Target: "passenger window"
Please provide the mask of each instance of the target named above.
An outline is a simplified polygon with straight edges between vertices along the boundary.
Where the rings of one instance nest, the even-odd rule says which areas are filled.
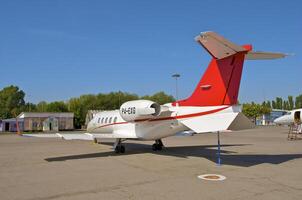
[[[106,117],[105,120],[105,125],[107,123],[108,117]]]
[[[98,123],[100,123],[100,118],[98,118]]]
[[[101,121],[102,125],[104,122],[104,116]]]
[[[114,118],[114,123],[118,122],[117,121],[117,117]]]
[[[112,119],[112,117],[109,118],[109,123],[111,123]]]

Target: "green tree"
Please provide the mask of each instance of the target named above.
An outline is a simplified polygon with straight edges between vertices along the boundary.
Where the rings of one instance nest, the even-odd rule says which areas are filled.
[[[268,114],[273,110],[267,106],[261,106],[260,111],[260,115],[267,114]]]
[[[276,103],[273,99],[272,103],[272,107],[273,109],[277,109]]]
[[[81,128],[81,124],[82,126],[85,122],[84,114],[85,115],[86,115],[83,110],[83,106],[82,106],[79,98],[71,98],[68,102],[68,109],[69,111],[74,113],[74,124],[75,128]]]
[[[52,102],[48,104],[47,103],[46,111],[49,112],[68,112],[68,108],[66,104],[62,101],[54,101],[56,102]]]
[[[281,97],[276,97],[276,109],[282,109],[283,107],[283,101]]]
[[[266,106],[267,107],[271,109],[272,108],[271,103],[270,101],[267,101]]]
[[[22,108],[25,104],[24,97],[25,97],[25,93],[16,86],[11,85],[2,89],[0,92],[0,118],[8,118],[15,117],[20,113]]]
[[[39,102],[36,106],[37,113],[38,112],[46,112],[47,110],[47,102],[43,101]]]
[[[295,102],[295,107],[296,109],[301,108],[302,108],[302,95],[300,95],[296,97]]]
[[[283,103],[283,108],[281,109],[285,110],[289,110],[289,102],[284,100]]]
[[[168,95],[161,91],[162,92],[155,93],[155,94],[151,96],[145,95],[147,96],[142,96],[141,99],[145,99],[153,101],[162,105],[162,104],[174,102],[175,100],[173,96],[172,95]]]
[[[25,105],[21,107],[22,112],[36,112],[37,111],[37,107],[36,104],[31,103],[27,102],[29,103],[25,103]]]
[[[254,123],[256,123],[256,119],[259,115],[260,117],[260,107],[259,105],[252,102],[251,104],[247,103],[243,104],[243,108],[242,112],[248,117],[253,119]]]
[[[289,109],[288,107],[289,110],[293,110],[294,109],[294,105],[293,96],[288,96]]]
[[[243,104],[243,109],[242,111],[247,117],[252,118],[256,125],[256,123],[257,117],[261,116],[261,115],[270,113],[271,112],[271,108],[270,108],[263,103],[262,105],[252,102],[250,105],[249,103]]]

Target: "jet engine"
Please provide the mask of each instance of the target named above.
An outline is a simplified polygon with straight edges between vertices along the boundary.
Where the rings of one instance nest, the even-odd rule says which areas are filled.
[[[129,101],[122,104],[119,111],[121,116],[124,120],[128,122],[131,121],[146,119],[151,119],[161,114],[161,107],[158,103],[148,100],[132,100],[134,101]]]

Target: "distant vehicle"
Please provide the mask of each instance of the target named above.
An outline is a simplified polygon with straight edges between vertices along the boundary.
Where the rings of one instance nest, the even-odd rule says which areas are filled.
[[[242,72],[244,60],[273,59],[285,57],[287,55],[280,53],[258,52],[252,51],[252,45],[239,46],[227,40],[214,32],[203,32],[194,39],[203,46],[212,57],[211,61],[203,76],[192,94],[189,98],[162,105],[152,101],[146,100],[139,100],[129,101],[122,104],[119,110],[105,111],[97,113],[87,126],[87,133],[83,134],[49,134],[48,136],[41,134],[26,134],[27,136],[44,137],[60,137],[67,140],[71,139],[94,140],[101,138],[115,138],[116,140],[113,147],[116,153],[125,153],[125,147],[121,142],[128,139],[145,140],[156,140],[152,147],[153,150],[161,150],[163,146],[162,138],[172,136],[180,132],[187,131],[190,133],[201,133],[243,129],[252,127],[251,123],[241,112],[241,107],[237,105],[238,99],[238,95]],[[153,73],[149,76],[156,76]]]
[[[296,110],[289,111],[284,115],[280,117],[275,119],[274,122],[275,123],[279,125],[288,125],[297,124],[301,124],[301,115],[302,109],[294,109]]]

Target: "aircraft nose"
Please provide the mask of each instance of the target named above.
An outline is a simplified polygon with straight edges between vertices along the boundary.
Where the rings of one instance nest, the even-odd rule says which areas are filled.
[[[273,122],[277,124],[280,124],[282,120],[280,116],[279,118],[276,118]]]

